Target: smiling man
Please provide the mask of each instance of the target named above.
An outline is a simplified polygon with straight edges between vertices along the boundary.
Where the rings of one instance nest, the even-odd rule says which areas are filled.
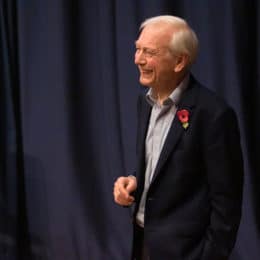
[[[138,66],[140,73],[140,82],[142,85],[151,87],[153,90],[152,94],[156,96],[156,95],[160,94],[159,101],[163,101],[173,90],[173,86],[177,86],[183,78],[187,72],[185,66],[188,64],[189,56],[184,54],[178,54],[169,48],[169,43],[173,34],[182,28],[175,28],[169,24],[161,22],[159,22],[148,26],[149,25],[144,26],[139,38],[136,42],[135,64]],[[194,52],[198,51],[197,50],[195,34],[194,37]]]
[[[227,260],[234,245],[241,215],[242,188],[243,178],[243,164],[237,120],[234,111],[222,100],[195,80],[189,71],[197,56],[198,42],[196,35],[186,22],[180,18],[172,16],[159,16],[148,19],[141,24],[139,37],[136,42],[135,63],[138,67],[140,74],[139,80],[141,84],[148,87],[147,95],[139,97],[138,106],[137,153],[137,167],[135,176],[118,177],[114,185],[114,199],[117,204],[124,206],[133,206],[133,218],[134,234],[132,259],[141,260]]]

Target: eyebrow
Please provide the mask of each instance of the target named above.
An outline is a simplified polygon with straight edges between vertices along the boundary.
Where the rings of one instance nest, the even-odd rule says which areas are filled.
[[[154,50],[161,49],[159,48],[151,47],[147,46],[143,46],[142,48],[145,49]],[[136,47],[142,45],[137,41],[135,41],[135,45]]]

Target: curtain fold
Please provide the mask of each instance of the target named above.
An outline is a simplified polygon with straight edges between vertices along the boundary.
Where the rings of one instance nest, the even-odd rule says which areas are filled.
[[[20,259],[30,259],[31,253],[28,232],[28,225],[27,220],[25,186],[23,156],[23,148],[20,105],[19,72],[19,59],[18,36],[19,31],[17,19],[17,6],[15,1],[1,1],[0,17],[1,39],[0,37],[1,53],[1,73],[1,119],[2,123],[1,132],[1,154],[3,159],[1,165],[1,194],[0,198],[1,214],[1,222],[0,237],[1,249],[0,254],[1,258]]]

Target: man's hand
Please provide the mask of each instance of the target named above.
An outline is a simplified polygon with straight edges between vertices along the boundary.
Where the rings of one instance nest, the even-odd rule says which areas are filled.
[[[114,199],[116,203],[122,206],[130,206],[134,201],[134,197],[130,194],[137,189],[137,182],[135,177],[133,176],[129,176],[127,177],[119,177],[114,184],[114,189],[113,193],[114,195]]]

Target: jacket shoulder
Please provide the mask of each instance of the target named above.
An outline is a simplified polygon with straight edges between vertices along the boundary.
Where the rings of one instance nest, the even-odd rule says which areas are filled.
[[[220,114],[226,111],[230,111],[234,112],[233,108],[221,97],[215,92],[197,82],[195,87],[197,90],[197,105],[199,109],[200,110],[209,114]]]

